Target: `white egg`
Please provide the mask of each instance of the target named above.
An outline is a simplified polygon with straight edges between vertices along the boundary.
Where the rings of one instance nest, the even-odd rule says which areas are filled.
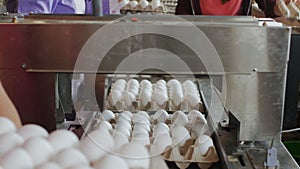
[[[95,168],[96,169],[129,169],[128,165],[125,160],[115,155],[108,155],[102,158],[96,163]]]
[[[185,127],[181,126],[178,126],[174,128],[172,132],[172,138],[173,146],[181,146],[181,147],[185,144],[186,140],[190,139],[190,135],[188,131]]]
[[[104,129],[110,131],[113,129],[111,124],[107,121],[101,121],[97,127],[96,126],[96,130],[99,129]]]
[[[203,136],[199,136],[195,142],[195,145],[198,146],[198,147],[200,151],[201,155],[205,156],[210,147],[214,146],[213,145],[213,142],[211,138],[210,137],[206,135],[201,135]]]
[[[168,87],[181,85],[181,83],[176,79],[172,79],[168,81],[167,84]]]
[[[126,81],[123,79],[119,79],[117,80],[116,80],[115,84],[121,84],[126,85]]]
[[[109,97],[109,101],[112,106],[115,106],[116,105],[118,101],[122,100],[122,92],[118,90],[112,90]]]
[[[118,121],[125,121],[129,123],[130,125],[131,121],[131,117],[134,116],[130,113],[132,112],[126,111],[122,112],[118,117]]]
[[[17,133],[22,137],[23,137],[24,140],[26,140],[32,137],[47,137],[49,135],[47,131],[42,127],[38,125],[34,124],[27,124],[23,126],[17,130]]]
[[[169,133],[169,128],[167,124],[163,123],[159,123],[155,125],[153,129],[153,133],[154,137],[156,132],[159,133]]]
[[[36,169],[63,169],[61,166],[54,162],[48,162],[46,163],[45,163],[37,167]]]
[[[11,151],[10,151],[3,156],[0,160],[0,166],[4,169],[31,169],[35,166],[34,165],[30,156],[24,149],[20,148],[16,148]]]
[[[82,151],[84,155],[88,158],[88,160],[92,162],[97,160],[108,153],[113,151],[114,149],[114,140],[112,136],[107,131],[103,130],[95,130],[90,133],[83,139],[81,141],[79,145],[80,150]]]
[[[150,117],[148,113],[144,111],[139,111],[138,110],[137,115],[141,115],[148,119],[149,121],[150,119]]]
[[[151,130],[151,126],[149,124],[141,123],[135,123],[134,128],[134,130],[139,129],[143,129],[146,130],[149,134]]]
[[[136,134],[132,139],[131,142],[134,143],[140,144],[145,146],[146,145],[150,145],[150,141],[148,133],[144,134],[146,133],[140,133]]]
[[[184,88],[187,87],[191,86],[195,86],[195,84],[190,80],[185,80],[182,84],[182,85]]]
[[[181,103],[183,100],[183,94],[181,90],[175,90],[172,94],[172,102],[174,106],[178,107]]]
[[[148,80],[145,79],[141,81],[140,86],[142,87],[147,86],[151,86],[152,88],[152,83]],[[140,3],[143,1],[149,2],[145,0],[141,0]],[[143,6],[143,5],[142,4],[142,6]]]
[[[134,96],[138,96],[139,90],[139,88],[135,87],[130,87],[128,91],[132,93]]]
[[[127,85],[131,86],[135,86],[139,87],[139,82],[135,79],[130,79],[127,84]],[[130,4],[133,8],[138,4],[138,2],[136,1],[131,1]],[[133,4],[134,6],[134,7],[132,6]]]
[[[57,152],[58,152],[63,149],[75,146],[78,144],[79,140],[77,136],[72,132],[68,130],[64,130],[64,129],[62,130],[56,130],[51,133],[50,134],[47,139],[54,149],[55,154]]]
[[[132,137],[134,137],[138,134],[143,134],[148,136],[149,138],[149,133],[143,128],[137,128],[135,129],[134,129],[132,133]]]
[[[159,106],[161,106],[169,100],[167,99],[169,99],[167,94],[165,93],[154,91],[152,96],[152,100],[156,102]]]
[[[114,133],[114,136],[113,136],[115,144],[115,150],[117,151],[124,145],[128,143],[129,143],[129,141],[127,137],[122,134],[118,133]]]
[[[120,92],[124,92],[125,90],[125,85],[119,85],[115,84],[115,86],[114,84],[111,90],[119,90]]]
[[[145,93],[147,92],[142,92],[140,95],[139,99],[141,102],[142,106],[144,106],[144,107],[149,104],[150,101],[151,103],[151,94]]]
[[[150,165],[150,157],[148,151],[145,146],[135,143],[127,143],[129,144],[125,144],[120,150],[119,153],[125,160],[129,167],[129,168],[133,168],[148,169]]]
[[[200,97],[193,93],[187,93],[185,97],[185,99],[189,104],[191,107],[195,107],[196,106],[200,103],[201,103]]]
[[[169,129],[170,128],[166,129],[165,128],[161,126],[161,128],[156,128],[158,129],[154,130],[152,136],[155,138],[160,135],[170,135],[169,130]]]
[[[110,110],[104,110],[102,113],[103,120],[108,121],[109,121],[115,118],[115,114]]]
[[[156,112],[153,116],[153,119],[157,121],[159,123],[160,122],[164,122],[169,118],[169,114],[163,109],[160,109],[157,111]]]
[[[121,134],[128,138],[129,138],[131,134],[131,130],[125,129],[127,128],[120,127],[118,129],[117,127],[114,131],[113,129],[113,136],[116,134]]]
[[[0,137],[0,159],[1,157],[1,156],[9,151],[14,148],[23,144],[24,143],[24,139],[21,136],[14,132],[9,132],[7,133],[1,134]]]
[[[133,106],[132,105],[132,104],[136,99],[136,97],[133,93],[126,91],[123,93],[123,100],[124,100],[127,107]]]
[[[167,91],[167,87],[165,85],[161,84],[156,84],[155,87],[155,91],[159,91],[166,92]]]
[[[158,84],[163,84],[165,87],[167,85],[166,81],[162,79],[159,80],[155,83]]]
[[[34,166],[37,166],[47,162],[54,153],[54,149],[46,139],[39,137],[34,137],[30,139],[29,139],[25,142],[23,146],[24,150],[26,150],[30,156],[34,164]]]
[[[148,118],[141,114],[134,114],[132,118],[133,125],[134,124],[138,123],[141,124],[145,124],[150,125],[150,120],[149,122]]]
[[[121,128],[124,128],[130,132],[131,132],[132,128],[130,123],[124,120],[122,121],[123,120],[119,121],[118,121],[115,126],[116,131],[117,130]]]
[[[176,111],[178,112],[177,116],[176,116],[174,121],[173,124],[173,125],[178,126],[184,126],[188,123],[188,119],[186,115],[181,111]]]
[[[154,145],[156,145],[156,153],[159,154],[163,153],[165,150],[167,146],[171,146],[172,144],[172,140],[169,134],[160,134],[162,135],[158,135],[157,138],[156,136],[153,142]]]
[[[9,119],[5,117],[0,117],[0,135],[4,133],[11,132],[12,132],[16,131],[16,127],[14,123]]]
[[[74,166],[66,169],[94,169],[94,168],[88,165],[77,165],[79,166]]]
[[[79,165],[88,165],[89,163],[88,159],[84,156],[84,154],[77,149],[73,148],[62,149],[59,153],[58,152],[54,158],[54,161],[58,163],[58,164],[64,168],[67,168]]]
[[[130,119],[132,118],[133,114],[129,111],[123,111],[122,113],[126,114]]]
[[[196,116],[195,118],[191,119],[187,126],[191,126],[191,132],[195,133],[198,136],[204,135],[208,130],[208,127],[207,122],[204,116],[204,115],[201,114],[200,116]]]
[[[187,116],[189,120],[196,118],[198,116],[199,116],[203,114],[199,111],[197,110],[191,110],[188,114]]]

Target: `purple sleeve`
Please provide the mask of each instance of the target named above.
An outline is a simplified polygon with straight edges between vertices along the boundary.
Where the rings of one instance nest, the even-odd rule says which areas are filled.
[[[275,14],[274,9],[275,4],[276,6],[276,0],[256,0],[257,3],[260,9],[263,10],[264,14],[265,12],[266,17],[270,17],[274,18],[275,17],[279,17]]]
[[[86,7],[85,14],[93,14],[93,0],[86,0]]]
[[[38,13],[54,13],[54,10],[57,4],[57,0],[18,0],[18,12],[21,13],[27,13],[31,12]]]

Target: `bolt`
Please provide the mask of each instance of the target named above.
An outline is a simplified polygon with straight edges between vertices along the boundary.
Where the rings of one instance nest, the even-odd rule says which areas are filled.
[[[25,63],[21,65],[22,70],[23,69],[26,69],[27,67],[27,65]]]

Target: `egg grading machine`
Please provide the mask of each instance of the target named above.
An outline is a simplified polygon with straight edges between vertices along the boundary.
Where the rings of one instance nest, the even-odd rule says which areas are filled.
[[[150,75],[154,77],[166,75],[174,77],[179,76],[193,77],[199,82],[201,94],[203,98],[211,127],[211,131],[217,144],[222,168],[285,168],[299,168],[296,163],[280,141],[280,135],[276,140],[274,146],[277,150],[277,154],[271,152],[267,157],[267,150],[272,139],[282,128],[283,110],[286,74],[291,33],[291,29],[283,26],[277,27],[259,26],[259,20],[249,17],[213,17],[197,16],[180,18],[169,16],[127,16],[123,18],[112,16],[101,17],[36,15],[24,17],[15,17],[12,24],[8,18],[0,25],[0,74],[1,80],[20,113],[24,123],[34,122],[43,125],[49,130],[54,130],[57,121],[62,117],[60,112],[69,113],[73,111],[78,102],[72,104],[71,97],[78,92],[70,90],[79,88],[80,76],[84,79],[82,83],[84,93],[81,94],[85,111],[98,111],[103,109],[105,81],[109,74],[133,74]],[[105,27],[109,22],[112,27]],[[110,22],[115,19],[120,19],[115,22]],[[71,78],[73,72],[75,76]]]

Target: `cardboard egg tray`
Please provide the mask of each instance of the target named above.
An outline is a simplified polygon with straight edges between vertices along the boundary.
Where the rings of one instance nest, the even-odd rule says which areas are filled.
[[[174,162],[180,169],[184,169],[188,167],[191,163],[196,163],[200,169],[206,169],[210,168],[213,164],[219,161],[218,155],[215,146],[213,145],[208,148],[208,150],[205,155],[202,155],[199,148],[195,143],[197,137],[191,133],[190,132],[191,138],[187,140],[183,146],[181,147],[178,145],[172,145],[168,146],[165,150],[159,157],[154,157],[156,156],[151,157],[151,165],[150,169],[154,168],[158,166],[160,166],[157,168],[167,169],[167,166],[164,160],[170,162]],[[150,151],[150,147],[154,144],[152,144],[154,140],[152,131],[153,133],[153,128],[156,123],[152,118],[150,118],[151,128],[151,130],[149,134],[150,144],[145,146],[149,149],[149,153]],[[165,125],[166,124],[171,128],[173,122],[171,118],[165,121]],[[118,117],[114,118],[110,122],[114,129]],[[129,142],[131,141],[132,137],[131,135],[129,138]],[[164,159],[163,161],[160,159]],[[188,128],[187,125],[186,128]]]
[[[175,163],[180,169],[184,169],[188,167],[191,163],[197,163],[198,167],[201,169],[206,169],[210,168],[213,164],[219,161],[218,155],[214,146],[209,147],[209,148],[206,154],[204,155],[201,154],[198,146],[195,145],[195,139],[188,139],[184,145],[183,147],[167,147],[165,152],[162,155],[166,161],[175,162]]]
[[[277,4],[279,8],[280,12],[282,15],[283,16],[287,18],[295,19],[300,20],[300,5],[296,5],[296,3],[292,1],[287,4],[286,4],[284,0],[280,0],[276,2],[278,3]]]

